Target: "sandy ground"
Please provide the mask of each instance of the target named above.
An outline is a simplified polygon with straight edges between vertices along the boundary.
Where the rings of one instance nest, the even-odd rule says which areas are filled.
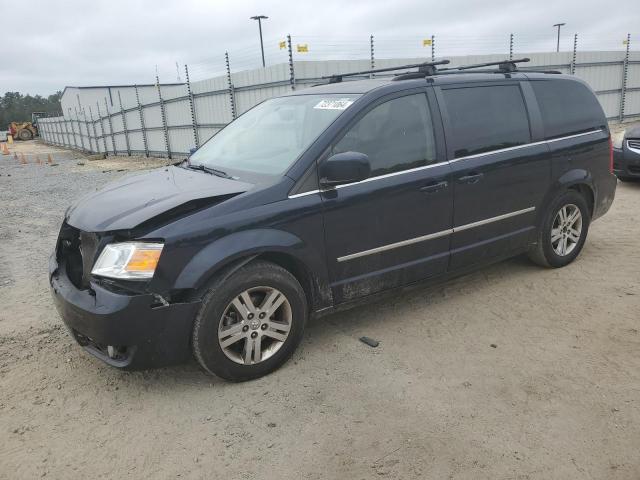
[[[434,288],[419,288],[370,305],[312,322],[298,351],[287,365],[268,377],[242,384],[231,384],[203,374],[196,364],[138,373],[124,373],[108,367],[84,353],[65,332],[49,297],[46,269],[64,211],[73,199],[131,170],[160,165],[167,161],[122,158],[91,162],[76,153],[30,142],[12,147],[29,153],[51,152],[58,166],[21,164],[12,157],[0,156],[0,479],[168,478],[289,479],[445,478],[468,479],[639,479],[640,471],[640,184],[620,184],[611,212],[593,224],[584,251],[576,262],[561,270],[540,269],[523,258],[516,258]],[[363,334],[381,341],[379,348],[370,348],[357,340]]]

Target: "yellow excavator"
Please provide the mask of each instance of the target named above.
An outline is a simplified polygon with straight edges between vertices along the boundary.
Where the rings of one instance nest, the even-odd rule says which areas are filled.
[[[26,141],[26,140],[30,140],[38,136],[38,131],[37,122],[40,117],[46,116],[45,112],[34,112],[31,114],[32,120],[31,122],[11,122],[8,129],[13,138],[14,139]]]
[[[23,140],[30,140],[36,137],[38,132],[36,127],[30,122],[11,122],[9,126],[9,132],[14,139]]]

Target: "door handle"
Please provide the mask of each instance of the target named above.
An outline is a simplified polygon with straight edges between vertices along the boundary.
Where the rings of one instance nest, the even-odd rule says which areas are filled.
[[[420,188],[420,190],[424,193],[433,193],[444,189],[448,187],[448,182],[446,181],[441,181],[439,182],[430,184]]]
[[[458,182],[460,183],[467,184],[473,184],[477,183],[483,178],[484,174],[482,173],[477,173],[473,172],[458,178]]]

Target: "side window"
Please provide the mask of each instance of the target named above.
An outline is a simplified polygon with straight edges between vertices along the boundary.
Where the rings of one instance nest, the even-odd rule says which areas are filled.
[[[534,92],[539,105],[544,125],[546,139],[583,132],[606,124],[605,116],[601,107],[594,94],[584,85],[576,81],[560,80],[540,81],[531,81]]]
[[[374,108],[362,117],[333,148],[333,153],[352,151],[363,153],[369,156],[372,177],[427,165],[436,161],[436,152],[432,121],[425,94],[414,94],[390,100]]]
[[[450,119],[455,158],[506,148],[529,143],[531,138],[528,116],[520,88],[516,85],[506,85],[504,86],[491,86],[456,88],[443,90],[443,94]]]

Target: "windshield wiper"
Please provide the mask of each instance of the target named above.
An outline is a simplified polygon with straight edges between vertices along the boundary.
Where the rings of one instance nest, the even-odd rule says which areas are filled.
[[[187,168],[194,170],[203,171],[210,174],[220,177],[228,179],[233,179],[233,177],[221,170],[206,166],[202,164],[193,164],[187,163]]]

